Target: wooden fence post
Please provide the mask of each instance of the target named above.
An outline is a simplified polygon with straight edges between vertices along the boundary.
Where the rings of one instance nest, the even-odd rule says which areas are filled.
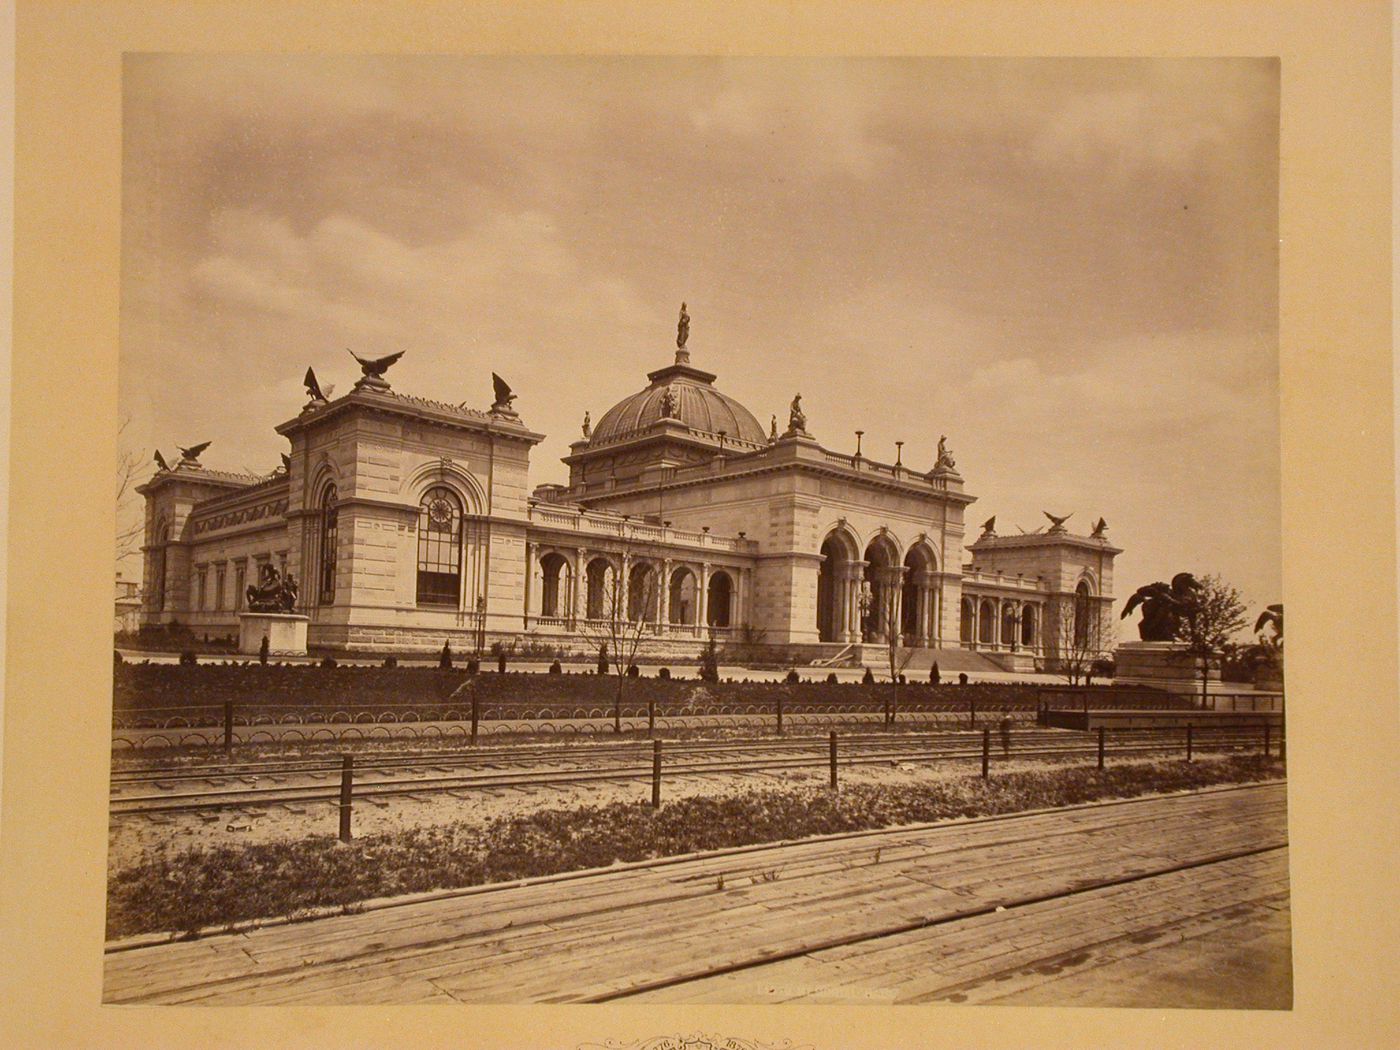
[[[990,749],[990,728],[984,728],[982,736],[982,778],[986,779],[989,775]]]
[[[974,729],[976,728],[976,703],[975,698],[969,700],[970,727]]]
[[[349,843],[351,839],[352,790],[353,782],[353,755],[346,754],[342,758],[342,771],[339,810],[339,840],[344,843]]]
[[[1271,725],[1266,721],[1264,725],[1263,745],[1264,755],[1269,756],[1271,749]]]
[[[783,735],[783,694],[786,686],[779,688],[776,694],[776,730],[779,735]]]
[[[837,731],[831,730],[829,739],[830,788],[833,792],[838,790],[837,751]]]
[[[1097,729],[1097,768],[1101,770],[1105,768],[1105,727],[1101,725]]]
[[[1186,728],[1186,761],[1190,763],[1193,759],[1193,728],[1189,723]]]
[[[233,738],[233,701],[225,701],[223,707],[223,747],[226,755],[231,753]]]
[[[651,804],[653,808],[659,808],[661,803],[661,781],[662,743],[659,739],[653,741],[652,791],[652,797]]]
[[[649,694],[647,702],[648,724],[648,736],[654,735],[655,727],[655,700],[654,695]]]

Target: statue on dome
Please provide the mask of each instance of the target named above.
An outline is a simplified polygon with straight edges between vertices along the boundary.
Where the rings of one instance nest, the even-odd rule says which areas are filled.
[[[776,442],[778,439],[777,423],[775,414],[773,414],[771,418],[769,439],[770,443]]]
[[[591,438],[591,433],[592,429],[591,424],[590,414],[586,409],[582,424],[582,434],[585,439]]]
[[[683,301],[680,308],[677,333],[677,349],[685,349],[689,331],[689,316],[686,309],[686,305]]]
[[[947,446],[947,442],[946,435],[941,435],[938,443],[935,470],[953,470],[955,467],[955,461]]]
[[[661,410],[661,417],[667,419],[674,418],[678,418],[678,399],[672,388],[668,386],[663,393],[660,406]]]
[[[790,404],[789,433],[805,433],[807,420],[805,414],[801,408],[801,395],[798,392]]]

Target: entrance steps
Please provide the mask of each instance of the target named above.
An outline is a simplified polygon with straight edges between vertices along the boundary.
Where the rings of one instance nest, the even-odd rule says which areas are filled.
[[[999,672],[1005,669],[983,653],[957,648],[916,648],[903,673],[912,680],[916,677],[925,678],[935,661],[939,664],[940,674],[945,680],[950,674],[955,677],[959,672]],[[888,650],[883,646],[867,642],[862,648],[862,663],[876,670],[883,669],[888,670]],[[910,649],[901,649],[901,659],[910,653]]]

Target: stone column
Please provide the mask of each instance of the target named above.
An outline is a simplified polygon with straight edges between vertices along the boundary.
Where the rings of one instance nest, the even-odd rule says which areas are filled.
[[[663,559],[656,605],[656,613],[659,630],[669,630],[670,618],[670,589],[672,566],[670,559]]]
[[[708,627],[708,588],[710,568],[709,562],[702,563],[697,591],[697,622],[702,629]]]
[[[570,628],[576,630],[578,621],[586,618],[587,576],[586,572],[588,551],[582,547],[575,551],[574,564],[574,587],[570,609]]]

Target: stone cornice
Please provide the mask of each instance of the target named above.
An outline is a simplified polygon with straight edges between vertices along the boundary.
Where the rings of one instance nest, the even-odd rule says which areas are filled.
[[[310,404],[296,417],[276,426],[277,433],[286,436],[315,427],[358,409],[433,423],[452,428],[487,434],[529,445],[538,444],[546,435],[531,431],[515,418],[390,391],[378,391],[368,388],[358,388],[338,399],[321,405]]]

